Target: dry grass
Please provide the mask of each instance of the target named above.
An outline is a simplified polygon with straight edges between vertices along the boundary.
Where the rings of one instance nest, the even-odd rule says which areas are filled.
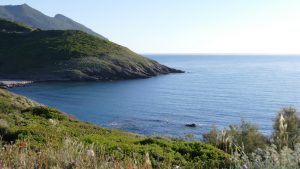
[[[152,165],[148,154],[147,152],[143,160],[139,160],[135,159],[135,156],[124,158],[126,160],[120,161],[111,156],[108,156],[104,147],[97,147],[92,144],[85,144],[79,141],[67,139],[64,142],[63,148],[55,149],[50,145],[45,146],[45,148],[38,150],[30,148],[30,143],[24,140],[14,144],[1,144],[0,155],[0,168],[11,169],[19,168],[22,169],[30,169],[34,168],[43,169],[53,169],[57,168],[70,169],[88,168],[99,169],[151,169]]]

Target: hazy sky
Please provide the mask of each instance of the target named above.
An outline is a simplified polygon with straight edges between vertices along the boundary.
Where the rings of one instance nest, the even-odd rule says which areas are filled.
[[[128,47],[133,50],[140,53],[300,53],[300,0],[47,0],[0,0],[1,5],[26,3],[48,15],[53,16],[58,13],[63,14],[89,27],[113,41]]]

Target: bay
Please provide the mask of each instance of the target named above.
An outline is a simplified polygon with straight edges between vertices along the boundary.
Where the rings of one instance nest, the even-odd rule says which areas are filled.
[[[231,124],[240,123],[241,119],[257,124],[262,133],[271,134],[273,121],[278,111],[284,107],[292,106],[300,109],[300,56],[286,55],[185,55],[170,55],[146,55],[165,65],[186,71],[186,73],[164,75],[146,79],[105,82],[73,82],[65,83],[59,82],[37,83],[23,87],[12,88],[11,91],[28,97],[39,102],[56,108],[72,115],[81,120],[93,123],[109,128],[115,128],[131,132],[148,135],[164,135],[176,137],[183,137],[191,132],[195,137],[200,138],[202,133],[207,131],[213,126],[222,128]],[[197,128],[189,128],[184,125],[191,123],[197,124]]]

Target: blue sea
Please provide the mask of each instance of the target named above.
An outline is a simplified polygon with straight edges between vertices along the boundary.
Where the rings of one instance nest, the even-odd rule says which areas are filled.
[[[202,133],[208,131],[213,125],[221,129],[231,124],[240,123],[241,119],[257,124],[259,130],[268,135],[272,130],[273,121],[278,111],[284,107],[293,106],[300,110],[300,56],[288,56],[230,55],[147,55],[165,65],[186,71],[184,74],[175,74],[163,75],[146,79],[106,82],[46,83],[37,83],[24,87],[14,88],[10,90],[39,102],[56,108],[72,115],[81,120],[97,124],[104,127],[120,129],[126,131],[147,135],[182,137],[187,134],[192,133],[195,137],[200,138]],[[184,125],[190,123],[198,124],[196,128],[189,128]]]

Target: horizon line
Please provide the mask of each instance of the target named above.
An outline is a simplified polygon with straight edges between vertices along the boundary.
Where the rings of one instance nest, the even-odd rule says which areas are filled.
[[[300,57],[300,53],[158,53],[160,52],[156,53],[147,53],[149,52],[145,53],[139,52],[139,54],[144,55],[196,55],[194,56],[199,55],[246,55],[244,56],[248,55],[249,56],[254,55],[252,56],[257,55],[266,56],[271,55],[275,55],[279,56],[286,55],[293,56],[291,55],[295,56],[299,55]]]

